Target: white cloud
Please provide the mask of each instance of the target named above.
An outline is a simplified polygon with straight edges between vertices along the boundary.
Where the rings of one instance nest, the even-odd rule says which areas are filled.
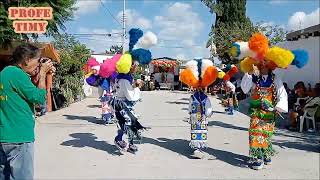
[[[276,5],[285,4],[289,2],[288,0],[273,0],[269,1],[269,4],[274,5]]]
[[[273,26],[274,24],[274,22],[272,21],[268,21],[270,22],[264,22],[260,25],[263,27]]]
[[[75,14],[76,19],[77,18],[81,15],[88,14],[98,11],[101,6],[102,6],[100,0],[91,1],[92,0],[85,1],[87,0],[78,0],[76,4],[75,5],[76,9],[77,7],[78,9]],[[111,1],[109,0],[101,0],[103,3],[107,3]]]
[[[107,50],[113,45],[117,45],[121,46],[122,45],[121,40],[121,34],[120,30],[116,30],[114,29],[110,31],[109,31],[105,29],[98,29],[100,28],[93,29],[83,28],[79,28],[78,33],[82,33],[84,34],[88,33],[101,34],[111,34],[111,37],[107,36],[99,36],[83,37],[79,37],[78,40],[85,44],[91,49],[98,53],[103,53]]]
[[[164,42],[163,46],[182,46],[186,48],[182,49],[179,49],[178,52],[176,50],[174,55],[172,52],[170,56],[182,58],[180,57],[192,59],[196,56],[209,56],[209,50],[205,48],[205,43],[200,44],[200,46],[194,46],[197,42],[197,38],[201,35],[204,25],[199,16],[196,12],[194,12],[191,5],[186,3],[177,2],[172,4],[169,4],[164,8],[163,13],[164,15],[154,17],[155,24],[159,30],[158,36],[160,42]],[[165,41],[169,39],[171,41]],[[165,53],[169,53],[162,51]]]
[[[151,21],[141,15],[141,14],[134,10],[130,9],[126,9],[125,12],[125,19],[126,25],[128,28],[129,29],[135,27],[135,28],[148,29],[152,28],[152,24]],[[117,14],[117,18],[119,22],[123,22],[121,21],[123,18],[123,11],[121,11]]]
[[[297,30],[306,28],[311,26],[316,25],[320,23],[320,8],[317,8],[316,10],[308,14],[307,14],[304,12],[297,12],[292,15],[289,19],[288,24],[288,29],[291,30]]]

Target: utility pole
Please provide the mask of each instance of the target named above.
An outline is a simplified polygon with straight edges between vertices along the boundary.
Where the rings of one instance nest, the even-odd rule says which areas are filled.
[[[126,4],[125,0],[123,0],[123,26],[122,41],[122,51],[123,55],[125,52],[124,45],[126,33],[125,22],[125,14]]]

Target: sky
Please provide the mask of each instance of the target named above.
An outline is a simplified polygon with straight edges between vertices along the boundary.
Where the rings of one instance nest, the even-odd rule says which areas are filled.
[[[197,57],[210,57],[210,51],[206,48],[206,44],[211,27],[215,20],[215,14],[210,13],[208,8],[199,0],[185,0],[181,1],[161,0],[126,0],[125,20],[127,32],[131,28],[141,28],[144,32],[150,31],[156,34],[158,39],[158,44],[150,49],[154,58],[161,57],[170,57],[185,60]],[[121,45],[122,22],[123,0],[78,0],[76,6],[78,9],[75,14],[74,20],[66,23],[66,32],[72,34],[81,34],[90,33],[99,34],[112,33],[111,37],[99,36],[82,37],[76,36],[80,42],[85,44],[96,53],[102,53],[112,45]],[[290,31],[300,29],[314,25],[319,24],[319,0],[247,0],[246,13],[253,23],[262,22],[267,25],[278,25]]]

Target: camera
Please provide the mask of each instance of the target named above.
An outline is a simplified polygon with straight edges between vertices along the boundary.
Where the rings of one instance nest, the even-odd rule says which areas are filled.
[[[45,63],[50,60],[47,58],[42,58],[38,61],[41,63]]]

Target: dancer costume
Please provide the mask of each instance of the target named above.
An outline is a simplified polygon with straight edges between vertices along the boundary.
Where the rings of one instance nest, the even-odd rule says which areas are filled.
[[[228,64],[222,70],[218,69],[218,78],[219,78],[223,79],[225,87],[228,104],[227,105],[227,109],[225,110],[229,115],[233,115],[233,111],[235,108],[238,109],[238,104],[235,91],[236,88],[235,87],[230,81],[230,79],[238,72],[238,68],[235,65],[231,64],[233,65]]]
[[[111,78],[109,78],[110,75],[106,72],[105,64],[100,64],[95,58],[91,57],[90,57],[87,62],[87,66],[90,67],[91,72],[86,75],[86,83],[90,85],[98,88],[100,101],[101,103],[101,109],[102,113],[101,116],[101,120],[108,124],[113,122],[111,122],[111,121],[113,117],[113,113],[111,108],[108,103],[108,102],[112,97],[112,93]],[[91,93],[87,93],[92,95],[92,90],[91,89]],[[105,60],[108,61],[110,60]]]
[[[129,32],[130,38],[129,47],[129,51],[121,56],[119,60],[116,63],[116,70],[118,74],[115,84],[115,96],[110,102],[110,104],[113,108],[115,112],[116,117],[118,121],[119,128],[117,136],[115,138],[115,143],[117,147],[121,150],[125,150],[127,143],[123,139],[123,134],[127,134],[129,144],[128,151],[133,153],[137,151],[137,148],[134,144],[134,140],[135,138],[139,140],[141,139],[140,130],[146,129],[140,123],[136,114],[133,109],[134,104],[140,99],[140,92],[139,88],[133,86],[133,77],[131,73],[130,73],[132,66],[136,66],[140,64],[149,64],[151,60],[151,52],[148,50],[140,48],[135,49],[135,45],[144,47],[145,48],[149,47],[157,43],[157,38],[152,32],[148,32],[144,35],[140,29],[131,29]]]
[[[196,59],[191,61],[187,62],[185,70],[181,71],[180,76],[180,80],[187,85],[192,88],[196,89],[195,93],[191,97],[189,103],[189,109],[191,129],[191,138],[189,146],[193,149],[197,150],[201,150],[207,147],[208,129],[208,124],[207,117],[212,116],[212,109],[211,104],[209,98],[205,94],[203,90],[205,88],[214,82],[218,76],[218,72],[216,68],[210,60]]]
[[[276,115],[276,112],[288,112],[288,103],[287,94],[282,82],[279,77],[275,75],[272,71],[278,68],[286,69],[290,65],[295,65],[299,68],[301,68],[307,63],[308,55],[304,50],[295,50],[291,51],[276,46],[269,48],[268,43],[269,45],[268,39],[263,34],[257,33],[250,38],[249,42],[238,42],[234,43],[230,51],[231,56],[243,59],[240,63],[241,69],[245,74],[242,80],[241,85],[243,92],[247,94],[251,89],[251,98],[249,112],[251,117],[249,131],[249,156],[254,160],[253,167],[255,169],[261,169],[264,164],[271,164],[271,157],[274,152],[272,145],[271,139],[274,132]],[[267,67],[269,71],[268,75],[261,75],[257,76],[247,73],[253,71],[253,65],[260,67]]]

